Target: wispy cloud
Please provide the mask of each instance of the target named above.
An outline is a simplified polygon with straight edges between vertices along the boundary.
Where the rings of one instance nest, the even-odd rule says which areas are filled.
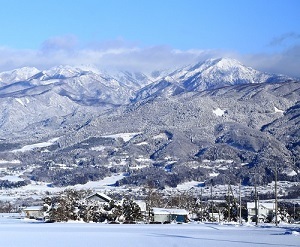
[[[287,32],[289,33],[285,33],[277,37],[273,38],[269,44],[271,46],[278,46],[284,44],[285,41],[290,40],[299,40],[300,38],[300,34],[293,32]]]
[[[69,35],[67,36],[50,38],[42,43],[40,49],[34,50],[18,50],[5,47],[0,47],[0,71],[4,71],[26,66],[33,66],[39,69],[48,69],[53,66],[64,65],[78,66],[85,65],[92,65],[102,70],[129,70],[142,71],[146,73],[161,69],[177,68],[185,65],[192,64],[210,58],[225,57],[223,56],[239,59],[246,65],[264,71],[269,72],[280,73],[300,77],[299,65],[300,63],[300,45],[295,45],[282,52],[271,54],[254,54],[242,55],[232,51],[216,50],[201,50],[197,49],[185,50],[174,49],[168,46],[157,46],[145,47],[134,42],[130,42],[120,39],[103,42],[96,42],[83,45],[79,43],[76,37]],[[276,42],[283,42],[285,38],[283,37]],[[289,35],[297,38],[297,34]]]

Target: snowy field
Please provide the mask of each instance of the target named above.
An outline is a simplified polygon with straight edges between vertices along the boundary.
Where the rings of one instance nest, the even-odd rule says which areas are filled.
[[[224,247],[228,246],[232,247],[273,246],[300,246],[299,225],[281,225],[277,228],[273,226],[269,225],[260,226],[256,227],[252,225],[237,226],[233,225],[222,225],[215,223],[203,223],[156,225],[141,224],[135,225],[122,225],[75,223],[42,223],[20,219],[12,219],[0,216],[0,246],[11,247],[33,247],[37,246],[46,247],[64,247],[68,246],[73,247],[105,246],[112,247],[116,246],[129,247],[189,247],[203,246]]]

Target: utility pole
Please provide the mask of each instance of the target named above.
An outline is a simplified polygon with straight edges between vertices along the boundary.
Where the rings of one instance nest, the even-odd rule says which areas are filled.
[[[230,200],[231,202],[230,197],[230,183],[228,186],[228,222],[230,222],[231,215],[230,214],[230,209],[231,211],[230,204]]]
[[[295,221],[296,217],[296,213],[295,215],[296,211],[296,205],[295,207],[296,202],[294,202],[293,213],[293,217]]]
[[[202,202],[202,188],[201,186],[200,199],[200,209],[201,223],[203,220],[203,215]]]
[[[239,223],[242,224],[242,220],[241,215],[242,210],[241,197],[241,181],[240,179],[239,188]]]
[[[212,189],[213,183],[213,179],[211,179],[211,221],[213,221],[213,198]]]
[[[257,193],[256,182],[255,180],[255,185],[254,189],[255,189],[254,195],[255,205],[255,222],[257,226],[258,224],[258,208],[257,201],[258,197],[257,199]]]
[[[275,165],[275,225],[278,226],[278,208],[277,193],[277,162]]]

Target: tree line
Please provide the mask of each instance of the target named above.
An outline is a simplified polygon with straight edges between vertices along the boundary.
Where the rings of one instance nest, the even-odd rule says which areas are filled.
[[[240,207],[239,203],[232,195],[227,195],[221,200],[213,200],[208,196],[196,195],[188,191],[175,194],[153,188],[151,186],[141,189],[140,194],[136,193],[136,197],[127,193],[122,194],[116,191],[109,194],[110,197],[116,199],[107,203],[86,199],[92,194],[92,190],[83,190],[67,189],[54,196],[46,196],[43,200],[43,209],[46,222],[80,221],[89,222],[128,223],[141,222],[154,223],[152,209],[156,207],[159,208],[177,208],[186,209],[190,214],[190,219],[197,221],[239,221]],[[288,215],[296,220],[300,219],[300,205],[281,201],[278,206],[279,208],[279,214],[282,220],[289,220]],[[4,213],[16,212],[17,208],[10,202],[6,202],[0,201],[0,212]],[[241,211],[242,221],[248,221],[248,212],[245,200],[242,200]],[[145,201],[146,207],[146,211],[142,211],[140,207],[137,203],[137,200]],[[272,222],[272,217],[265,220]]]
[[[248,221],[248,212],[246,203],[242,202],[241,209],[238,201],[233,196],[229,195],[225,196],[224,200],[214,201],[207,197],[196,197],[192,194],[188,192],[184,192],[175,195],[163,193],[162,191],[151,188],[145,188],[143,200],[146,205],[146,211],[142,212],[141,208],[132,197],[116,194],[111,194],[111,198],[117,198],[122,199],[117,201],[113,200],[108,203],[103,203],[93,200],[88,200],[87,197],[91,194],[91,190],[81,190],[67,189],[57,196],[44,198],[44,210],[46,214],[46,220],[52,222],[59,222],[71,220],[89,222],[102,222],[115,223],[119,222],[128,223],[141,222],[154,223],[152,209],[156,207],[159,208],[177,208],[186,209],[190,214],[190,219],[196,221],[232,221],[239,222],[241,212],[242,221]],[[294,219],[300,219],[300,209],[299,205],[292,205],[288,203],[279,202],[279,207],[281,220],[288,221],[288,215],[293,216]],[[272,222],[272,218],[266,218],[266,222]]]

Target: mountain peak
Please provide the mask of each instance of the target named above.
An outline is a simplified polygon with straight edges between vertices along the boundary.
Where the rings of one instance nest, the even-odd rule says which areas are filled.
[[[153,94],[158,95],[175,95],[184,92],[202,91],[206,90],[215,89],[227,86],[242,84],[272,82],[282,82],[287,81],[289,77],[274,75],[258,71],[250,67],[245,66],[239,61],[235,59],[224,57],[226,58],[218,58],[210,59],[176,70],[160,80],[153,83],[139,91],[136,98],[138,99],[150,96]]]
[[[216,61],[216,65],[219,67],[224,68],[231,68],[237,66],[244,66],[241,62],[235,59],[225,57],[223,58],[213,59]]]
[[[44,75],[45,74],[52,79],[63,79],[73,77],[75,77],[81,74],[82,72],[82,70],[71,66],[65,65],[59,65],[61,66],[52,67],[51,69],[44,71]]]
[[[37,68],[33,67],[24,67],[16,69],[9,71],[5,71],[0,73],[0,82],[2,82],[5,84],[9,84],[20,81],[24,81],[28,79],[36,74],[40,72]]]
[[[245,68],[249,68],[244,65],[239,61],[235,59],[224,57],[226,58],[214,58],[203,61],[200,62],[194,65],[190,66],[189,70],[192,71],[199,70],[199,68],[201,72],[206,70],[208,69],[212,70],[212,68],[220,70],[231,70],[234,68],[240,68],[244,67]]]
[[[178,73],[173,73],[172,77],[179,81],[184,82],[185,86],[191,88],[189,84],[193,83],[192,87],[200,87],[201,90],[210,89],[220,87],[227,85],[231,85],[245,83],[262,82],[256,78],[260,72],[253,69],[245,66],[237,60],[229,58],[217,58],[215,59],[210,59],[203,61],[191,66],[184,70],[182,70]]]

